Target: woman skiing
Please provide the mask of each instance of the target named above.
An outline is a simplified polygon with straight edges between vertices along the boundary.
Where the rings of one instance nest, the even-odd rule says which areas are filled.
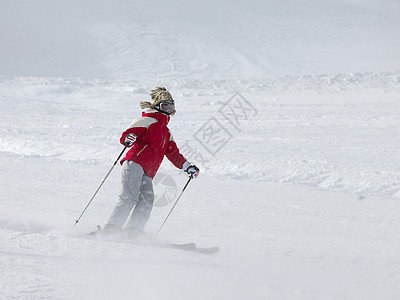
[[[186,160],[179,150],[167,126],[170,119],[176,112],[174,99],[165,87],[157,87],[149,93],[154,103],[141,101],[140,105],[142,109],[147,109],[147,111],[142,113],[142,117],[136,118],[122,134],[120,141],[123,145],[130,148],[126,155],[121,161],[122,166],[121,189],[118,202],[104,228],[104,232],[117,232],[124,228],[124,224],[126,223],[125,229],[135,232],[143,230],[150,216],[154,200],[154,196],[152,180],[156,174],[165,156],[178,168],[182,169],[192,177],[197,178],[199,171],[197,167]]]

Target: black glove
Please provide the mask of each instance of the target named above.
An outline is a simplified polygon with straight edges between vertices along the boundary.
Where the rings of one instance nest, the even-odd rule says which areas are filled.
[[[198,167],[195,165],[190,164],[187,160],[183,165],[183,168],[184,172],[188,173],[191,178],[195,178],[195,180],[198,176],[200,171]]]

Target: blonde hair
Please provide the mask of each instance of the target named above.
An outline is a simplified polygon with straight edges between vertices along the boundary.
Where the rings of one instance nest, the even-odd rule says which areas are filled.
[[[173,98],[169,91],[164,87],[156,87],[155,89],[151,90],[150,94],[151,98],[153,101],[153,103],[146,101],[142,101],[140,102],[140,106],[142,109],[155,108],[159,103],[164,101],[176,104],[175,103]],[[171,115],[175,114],[175,109]]]

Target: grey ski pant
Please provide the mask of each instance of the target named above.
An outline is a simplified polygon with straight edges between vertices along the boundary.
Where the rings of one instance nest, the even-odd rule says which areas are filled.
[[[111,215],[108,222],[110,224],[122,228],[127,221],[126,227],[127,229],[131,228],[143,230],[150,216],[154,200],[154,194],[152,180],[144,171],[140,165],[132,161],[127,160],[123,162],[121,180],[121,189],[118,202]]]

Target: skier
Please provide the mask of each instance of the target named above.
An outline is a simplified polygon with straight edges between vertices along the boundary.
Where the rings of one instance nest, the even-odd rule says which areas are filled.
[[[164,87],[157,87],[149,93],[154,103],[143,101],[140,104],[140,108],[149,110],[142,113],[142,117],[134,119],[126,131],[123,132],[120,140],[121,144],[131,148],[126,155],[121,161],[122,168],[121,183],[121,189],[118,202],[115,207],[103,231],[106,233],[112,233],[121,231],[126,223],[126,230],[133,233],[141,232],[144,228],[150,216],[154,200],[154,196],[152,180],[156,174],[165,155],[177,168],[185,170],[192,178],[196,178],[199,174],[199,168],[187,161],[185,157],[180,153],[171,133],[167,126],[170,119],[175,113],[175,103],[169,91]]]

